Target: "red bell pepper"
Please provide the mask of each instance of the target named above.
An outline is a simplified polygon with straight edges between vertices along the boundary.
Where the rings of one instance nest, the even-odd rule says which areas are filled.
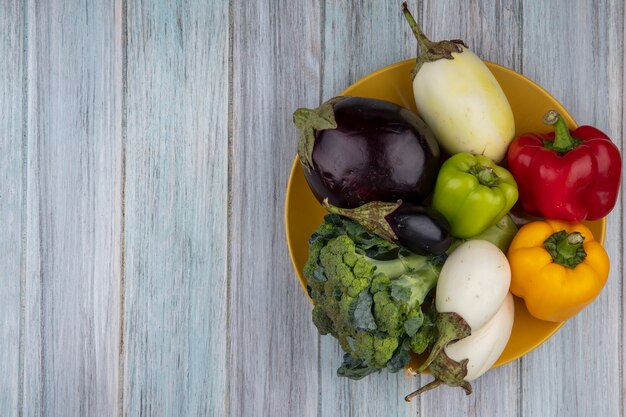
[[[544,135],[527,133],[512,141],[508,151],[508,166],[518,185],[520,205],[527,213],[552,219],[559,219],[575,223],[585,220],[595,220],[606,216],[615,205],[620,185],[621,173],[621,158],[619,150],[603,132],[591,126],[582,126],[572,131],[568,129],[560,115],[554,111],[549,111],[544,118],[544,122],[553,126],[555,131]]]

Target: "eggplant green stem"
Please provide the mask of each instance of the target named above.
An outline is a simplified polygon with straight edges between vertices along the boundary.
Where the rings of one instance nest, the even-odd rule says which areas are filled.
[[[560,114],[553,110],[549,110],[544,116],[543,123],[553,126],[555,133],[555,139],[548,147],[560,153],[564,153],[569,151],[576,147],[581,141],[571,135],[569,130]]]
[[[406,402],[410,402],[413,398],[425,392],[436,388],[442,384],[442,381],[437,380],[433,380],[433,381],[414,391],[406,396],[405,395],[405,400]]]
[[[448,344],[452,342],[466,337],[471,334],[471,328],[463,318],[456,313],[444,312],[438,314],[436,320],[436,325],[439,335],[438,339],[433,346],[428,357],[423,364],[416,370],[421,373],[428,368]]]
[[[420,51],[414,67],[412,71],[412,77],[414,78],[425,63],[433,62],[442,59],[454,59],[453,53],[459,53],[463,52],[463,48],[468,46],[461,40],[446,40],[434,42],[427,38],[417,23],[408,9],[407,2],[402,3],[402,11],[413,33],[419,44]]]
[[[402,5],[402,11],[413,33],[419,44],[420,48],[420,53],[423,53],[429,49],[433,44],[431,40],[427,38],[414,18],[408,8],[406,0]]]
[[[569,268],[573,269],[578,265],[583,262],[587,254],[583,246],[584,236],[578,232],[568,233],[564,230],[552,234],[548,239],[544,240],[544,247],[550,254],[554,262]]]
[[[442,384],[445,384],[452,387],[461,387],[468,396],[472,393],[472,388],[470,383],[464,380],[467,375],[467,366],[469,362],[467,358],[459,361],[455,361],[450,358],[442,350],[429,367],[435,380],[406,396],[404,400],[409,401],[417,395],[435,388]]]

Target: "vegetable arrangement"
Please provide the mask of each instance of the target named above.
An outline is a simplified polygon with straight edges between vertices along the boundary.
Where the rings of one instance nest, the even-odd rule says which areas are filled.
[[[468,395],[473,391],[470,383],[491,368],[503,352],[511,335],[515,316],[514,295],[523,300],[528,310],[537,319],[559,322],[572,318],[599,295],[609,275],[609,256],[581,221],[603,218],[614,208],[621,180],[621,158],[618,148],[598,129],[585,125],[571,132],[557,112],[549,112],[543,120],[555,130],[551,134],[527,133],[515,139],[513,114],[504,92],[485,64],[459,40],[432,42],[423,34],[404,3],[403,12],[421,48],[413,73],[413,92],[419,115],[387,101],[358,97],[334,97],[315,109],[297,109],[293,120],[300,133],[298,155],[311,191],[329,213],[309,240],[309,254],[303,273],[313,305],[312,320],[321,334],[336,337],[344,352],[344,359],[336,374],[356,380],[385,369],[393,373],[405,368],[413,354],[427,355],[418,372],[429,370],[435,380],[407,396],[406,401],[441,384],[463,388]],[[515,207],[537,219],[519,227],[508,213]]]

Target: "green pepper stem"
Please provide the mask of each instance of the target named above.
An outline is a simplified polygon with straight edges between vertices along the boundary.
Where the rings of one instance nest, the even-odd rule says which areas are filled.
[[[418,42],[420,47],[420,53],[425,53],[434,43],[428,39],[421,29],[419,25],[414,18],[408,8],[406,0],[402,5],[402,11],[412,30],[414,35]]]
[[[490,187],[494,187],[498,185],[500,181],[500,179],[493,169],[489,167],[478,164],[470,168],[469,172],[477,178],[480,184]]]
[[[555,138],[550,147],[552,149],[558,152],[563,153],[570,151],[577,146],[581,141],[573,137],[560,114],[553,110],[549,110],[544,116],[543,123],[553,126],[555,133]]]
[[[551,256],[554,262],[567,267],[574,269],[578,264],[582,263],[587,254],[583,246],[584,236],[578,232],[568,233],[564,230],[552,234],[548,239],[544,240],[544,246]]]

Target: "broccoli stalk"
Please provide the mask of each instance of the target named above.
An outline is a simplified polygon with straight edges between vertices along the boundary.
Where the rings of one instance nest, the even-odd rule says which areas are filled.
[[[440,269],[441,259],[407,253],[391,243],[368,232],[356,223],[336,215],[329,215],[310,239],[309,257],[303,271],[308,283],[308,290],[314,304],[312,319],[321,334],[330,334],[337,338],[345,353],[344,362],[337,372],[341,376],[357,379],[385,368],[395,372],[401,369],[409,361],[409,350],[422,353],[434,337],[432,320],[420,309],[425,297],[436,284]]]

